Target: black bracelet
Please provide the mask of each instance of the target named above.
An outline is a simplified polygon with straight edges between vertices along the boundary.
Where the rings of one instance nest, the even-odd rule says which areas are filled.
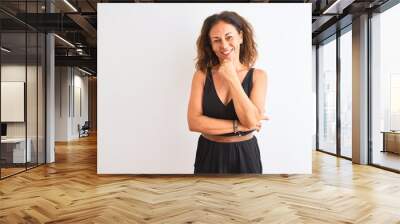
[[[234,127],[233,125],[234,134],[237,134],[238,133],[238,129],[237,131],[238,127],[237,120],[233,120],[233,123]]]

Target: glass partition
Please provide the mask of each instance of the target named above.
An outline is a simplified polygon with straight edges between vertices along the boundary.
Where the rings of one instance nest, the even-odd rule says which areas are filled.
[[[0,11],[0,44],[1,48],[0,61],[0,79],[1,83],[0,88],[1,96],[0,100],[1,104],[0,109],[1,132],[2,134],[0,148],[0,177],[1,179],[41,164],[45,163],[45,65],[46,55],[45,48],[46,42],[45,35],[35,28],[28,24],[33,21],[23,22],[15,17],[24,16],[26,12],[31,13],[41,13],[45,12],[45,1],[0,1],[0,7],[14,10],[14,13],[6,14]],[[38,19],[34,15],[31,20]]]
[[[350,30],[340,36],[340,109],[341,133],[341,146],[340,148],[341,152],[341,156],[352,158],[352,37],[351,26]]]
[[[372,143],[372,152],[371,157],[373,164],[400,171],[400,64],[398,60],[400,57],[400,34],[398,31],[398,26],[400,19],[400,4],[399,4],[379,14],[375,14],[371,19],[372,58],[371,87],[371,102],[372,106],[371,117],[372,123],[371,127]]]
[[[38,90],[37,86],[38,82],[38,51],[37,46],[38,36],[36,32],[28,32],[27,35],[27,83],[27,109],[27,144],[28,144],[27,148],[30,152],[30,159],[27,164],[28,168],[32,167],[37,165],[38,149],[38,140],[37,142],[38,126],[37,124],[38,120],[38,100],[37,102],[38,94]]]
[[[1,45],[2,49],[1,56],[1,112],[2,133],[1,146],[1,154],[2,168],[1,172],[2,178],[26,170],[26,162],[30,162],[31,154],[29,147],[27,151],[26,136],[26,76],[27,72],[26,59],[26,32],[12,33],[2,33],[1,35]]]
[[[38,96],[37,98],[38,102],[37,109],[38,107],[37,116],[38,114],[37,121],[37,126],[38,130],[37,137],[37,142],[38,152],[37,161],[39,165],[45,163],[45,157],[46,159],[45,150],[45,95],[46,91],[45,90],[46,85],[45,82],[46,81],[45,76],[45,69],[46,61],[45,63],[46,57],[45,46],[46,42],[44,33],[38,33],[38,59],[37,70],[38,68],[37,83]]]
[[[38,134],[39,130],[39,125],[38,121],[39,113],[39,75],[41,71],[39,69],[40,59],[40,55],[39,46],[41,41],[40,36],[38,30],[27,27],[27,73],[27,141],[31,150],[31,161],[27,165],[28,168],[34,167],[38,165],[39,153],[38,155],[39,145],[39,138]],[[27,1],[27,6],[25,10],[28,13],[32,15],[39,13],[43,13],[45,9],[44,6],[45,6],[44,2],[40,1]],[[37,16],[33,16],[29,21],[33,24],[38,24],[39,20]]]
[[[336,41],[335,37],[331,37],[332,40],[326,43],[319,45],[318,50],[318,97],[318,117],[319,115],[318,124],[318,149],[324,151],[336,154],[336,84]]]

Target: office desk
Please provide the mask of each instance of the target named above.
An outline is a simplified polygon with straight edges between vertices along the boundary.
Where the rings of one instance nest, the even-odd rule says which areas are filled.
[[[25,138],[7,138],[5,139],[1,139],[1,156],[6,162],[7,163],[20,163],[31,162],[31,146],[32,142],[30,138],[27,138],[27,143],[28,141],[26,153],[25,155]]]
[[[383,133],[383,151],[381,152],[390,152],[400,154],[400,133],[399,131],[393,132],[395,131],[384,131],[380,133]]]

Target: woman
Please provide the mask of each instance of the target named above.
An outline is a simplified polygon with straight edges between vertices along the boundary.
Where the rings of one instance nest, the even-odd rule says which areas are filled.
[[[188,122],[190,131],[201,132],[198,142],[194,173],[262,173],[262,167],[257,139],[253,135],[253,131],[261,129],[261,120],[268,119],[264,114],[264,104],[266,92],[267,80],[266,73],[262,70],[252,68],[257,56],[256,45],[253,38],[253,32],[249,23],[235,12],[225,11],[211,16],[204,21],[200,36],[197,41],[197,54],[196,71],[193,77],[190,98],[188,108]]]

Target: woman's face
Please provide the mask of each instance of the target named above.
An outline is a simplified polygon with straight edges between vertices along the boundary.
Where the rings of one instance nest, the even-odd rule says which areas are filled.
[[[209,35],[212,47],[212,49],[218,58],[221,63],[224,59],[235,60],[239,60],[240,45],[243,41],[242,34],[241,32],[239,33],[236,28],[232,25],[223,21],[218,21],[210,30]]]

